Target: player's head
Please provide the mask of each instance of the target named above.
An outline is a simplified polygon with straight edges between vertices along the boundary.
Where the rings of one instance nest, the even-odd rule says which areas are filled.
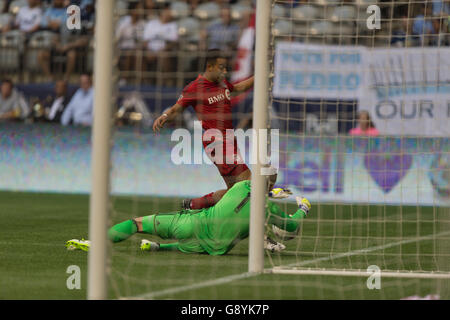
[[[39,3],[38,0],[28,0],[28,5],[31,9],[32,8],[36,6],[40,4]]]
[[[227,72],[227,58],[223,55],[221,50],[217,49],[211,49],[207,51],[206,64],[206,68],[205,73],[207,73],[209,79],[215,82],[219,82],[224,80],[226,76]]]
[[[267,177],[267,191],[269,191],[273,189],[277,179],[277,175],[278,171],[277,169],[271,166],[268,166],[262,169],[263,171],[264,169],[264,173]]]
[[[375,126],[372,121],[370,117],[370,115],[368,111],[362,110],[364,111],[360,111],[358,115],[358,123],[361,129],[366,130],[370,128],[375,128]]]
[[[55,83],[54,92],[55,90],[55,95],[58,97],[62,97],[66,95],[67,91],[67,82],[64,80],[57,80]]]
[[[64,0],[53,0],[52,3],[53,8],[64,8]]]
[[[14,85],[11,79],[6,79],[2,81],[1,86],[1,95],[3,98],[7,98],[11,95]]]
[[[274,188],[277,178],[277,173],[275,173],[273,174],[268,177],[268,191],[272,190]]]
[[[92,86],[92,78],[90,74],[86,73],[85,73],[80,76],[80,85],[81,89],[85,90],[85,91],[89,90]]]

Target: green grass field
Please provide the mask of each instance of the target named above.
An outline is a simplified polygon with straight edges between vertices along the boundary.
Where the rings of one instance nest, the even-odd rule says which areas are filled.
[[[142,253],[138,246],[143,234],[112,247],[110,290],[110,298],[141,297],[161,299],[397,299],[414,295],[440,294],[441,299],[450,299],[449,280],[403,278],[382,278],[381,290],[369,290],[366,285],[367,277],[308,275],[281,275],[265,274],[251,277],[239,276],[233,281],[226,277],[246,274],[248,261],[248,241],[242,241],[228,255],[216,257],[204,255],[170,252]],[[450,271],[449,248],[450,210],[425,207],[400,207],[341,205],[313,205],[313,210],[308,218],[303,221],[300,239],[286,242],[288,248],[281,254],[266,254],[266,266],[297,264],[303,267],[335,269],[349,268],[366,270],[369,265],[375,264],[384,270]],[[64,245],[66,240],[88,236],[88,218],[89,196],[52,194],[0,192],[0,299],[85,299],[87,283],[87,253],[80,251],[67,251]],[[112,202],[114,213],[111,221],[115,223],[131,217],[175,210],[179,200],[171,198],[149,198],[115,197]],[[81,289],[69,290],[65,284],[70,275],[66,271],[70,265],[79,266],[81,271]],[[223,278],[224,282],[205,286],[206,281]],[[293,209],[288,205],[285,210]]]

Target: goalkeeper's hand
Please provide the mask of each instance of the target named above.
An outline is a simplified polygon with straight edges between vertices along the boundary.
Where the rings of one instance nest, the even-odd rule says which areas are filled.
[[[309,201],[305,198],[300,197],[296,197],[296,201],[299,209],[300,209],[306,213],[307,214],[308,214],[310,209],[311,209],[311,205]]]
[[[269,193],[269,197],[277,199],[289,198],[288,197],[293,194],[292,193],[289,189],[285,188],[273,188]]]

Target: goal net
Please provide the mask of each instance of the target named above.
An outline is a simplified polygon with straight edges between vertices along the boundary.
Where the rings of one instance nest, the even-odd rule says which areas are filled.
[[[174,299],[399,299],[416,296],[446,299],[450,298],[450,152],[449,130],[450,105],[448,86],[450,80],[448,3],[444,1],[343,1],[332,0],[272,1],[269,52],[269,107],[260,106],[269,116],[268,127],[279,130],[278,177],[276,186],[289,188],[294,194],[289,198],[275,201],[286,213],[296,211],[295,195],[310,199],[312,208],[296,234],[281,235],[266,224],[266,234],[287,246],[282,252],[265,251],[263,274],[248,273],[249,241],[245,239],[226,255],[186,254],[174,251],[142,252],[139,248],[142,239],[165,243],[157,237],[140,234],[110,247],[109,284],[111,298]],[[156,136],[151,129],[153,121],[177,101],[183,88],[204,71],[207,48],[218,45],[229,58],[229,81],[236,82],[253,75],[254,47],[254,1],[116,1],[116,91],[118,101],[112,151],[111,225],[133,218],[159,213],[164,214],[181,210],[182,199],[198,197],[225,188],[225,183],[195,142],[198,126],[194,113],[189,108]],[[253,92],[249,92],[234,100],[233,123],[236,128],[251,129]],[[181,146],[182,137],[194,138],[182,158],[190,163],[174,160],[174,149]],[[247,158],[251,148],[243,148]]]
[[[350,298],[406,298],[412,296],[448,296],[449,267],[448,240],[449,206],[448,151],[448,94],[445,88],[449,80],[448,16],[437,3],[430,1],[313,1],[297,4],[287,1],[274,1],[272,28],[273,81],[270,96],[280,128],[280,170],[279,183],[308,198],[314,204],[310,215],[305,219],[297,236],[290,240],[285,251],[268,255],[270,266],[267,273],[299,276],[289,279],[290,284],[305,296]]]

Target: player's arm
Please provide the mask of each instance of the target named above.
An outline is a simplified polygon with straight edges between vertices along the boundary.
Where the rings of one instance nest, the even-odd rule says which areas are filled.
[[[308,213],[311,206],[308,200],[304,199],[297,199],[298,209],[292,214],[288,214],[283,211],[278,205],[272,202],[268,202],[268,207],[269,219],[268,223],[275,225],[280,228],[289,232],[294,232],[298,229],[300,225],[300,221],[306,217]]]
[[[232,96],[235,96],[245,92],[253,87],[254,83],[254,76],[251,77],[238,83],[234,84],[232,94]]]
[[[153,131],[155,132],[159,132],[166,122],[171,121],[184,111],[184,107],[177,103],[176,104],[169,108],[164,111],[163,114],[156,119],[153,124]]]

